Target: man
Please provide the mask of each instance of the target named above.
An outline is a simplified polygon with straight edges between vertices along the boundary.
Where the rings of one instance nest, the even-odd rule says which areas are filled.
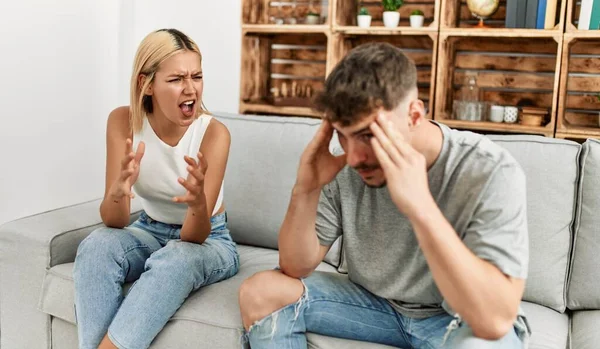
[[[302,155],[288,210],[279,234],[280,270],[259,272],[244,282],[240,290],[240,304],[244,327],[252,348],[307,348],[305,332],[384,344],[402,348],[524,348],[530,333],[520,306],[528,269],[528,242],[525,175],[516,161],[504,150],[483,136],[455,130],[426,119],[424,104],[418,97],[415,64],[398,49],[388,44],[372,43],[355,48],[332,70],[316,103],[326,115],[319,130]],[[343,254],[349,275],[313,272],[340,234],[343,238]],[[345,155],[333,156],[328,148],[333,132],[337,133]]]

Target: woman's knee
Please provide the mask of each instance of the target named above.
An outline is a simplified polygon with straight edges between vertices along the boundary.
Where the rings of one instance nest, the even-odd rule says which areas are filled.
[[[279,271],[272,270],[257,273],[244,281],[239,290],[239,297],[240,309],[244,317],[249,317],[254,322],[274,312],[279,309],[298,301],[304,292],[304,287],[301,281],[287,276]]]

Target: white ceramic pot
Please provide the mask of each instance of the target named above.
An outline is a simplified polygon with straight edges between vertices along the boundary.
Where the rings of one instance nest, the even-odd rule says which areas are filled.
[[[492,105],[490,108],[489,117],[489,121],[498,123],[502,123],[504,120],[504,114],[505,110],[504,106],[496,105]]]
[[[308,15],[305,20],[305,23],[309,25],[315,25],[319,24],[320,20],[320,17],[318,16],[312,15]]]
[[[400,19],[400,13],[396,11],[384,11],[383,16],[384,26],[390,28],[394,28],[398,26]]]
[[[414,28],[419,28],[423,26],[424,20],[424,16],[420,15],[411,15],[410,18],[410,26]]]
[[[358,15],[357,18],[358,26],[362,28],[366,28],[370,27],[372,17],[369,15]]]
[[[517,123],[518,121],[518,108],[513,106],[505,106],[504,113],[504,119],[503,117],[505,123]]]

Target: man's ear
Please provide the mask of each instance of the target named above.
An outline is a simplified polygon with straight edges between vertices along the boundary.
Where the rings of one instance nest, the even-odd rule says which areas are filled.
[[[140,74],[138,78],[138,86],[140,86],[140,88],[144,88],[143,87],[146,82],[148,78],[145,74]],[[153,85],[151,82],[143,95],[153,95]]]
[[[424,102],[419,99],[415,99],[409,103],[408,113],[409,129],[411,130],[419,126],[423,121],[426,116],[425,113],[425,109]]]

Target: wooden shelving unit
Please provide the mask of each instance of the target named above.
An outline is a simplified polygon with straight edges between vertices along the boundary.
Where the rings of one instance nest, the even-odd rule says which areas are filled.
[[[379,0],[363,0],[359,5],[368,8],[373,18],[370,28],[358,28],[356,21],[358,2],[346,0],[242,0],[242,67],[240,113],[248,113],[320,117],[311,107],[311,97],[322,88],[326,77],[340,60],[353,48],[365,42],[380,41],[392,43],[400,48],[417,63],[420,97],[426,104],[429,117],[452,127],[484,133],[523,133],[570,139],[581,139],[585,137],[600,137],[600,102],[591,98],[600,91],[600,31],[579,31],[576,27],[579,13],[579,0],[558,0],[556,25],[550,29],[523,29],[505,28],[506,1],[502,0],[496,13],[484,21],[488,28],[476,28],[478,20],[472,16],[464,0],[406,0],[400,10],[401,23],[395,28],[383,27],[382,8]],[[540,126],[527,126],[519,122],[514,124],[459,120],[453,111],[453,101],[460,98],[460,90],[467,74],[476,74],[482,100],[490,104],[513,106],[528,106],[546,109],[547,115]],[[415,9],[423,10],[425,21],[423,28],[411,28],[408,15]],[[322,14],[318,24],[306,24],[305,18],[309,11]],[[295,17],[296,24],[275,24],[280,17]],[[285,89],[287,97],[281,96]]]

